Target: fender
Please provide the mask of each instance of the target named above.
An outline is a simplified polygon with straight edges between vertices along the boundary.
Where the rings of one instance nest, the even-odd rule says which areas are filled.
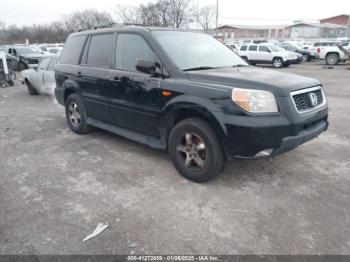
[[[64,81],[62,85],[62,92],[64,100],[66,98],[66,94],[68,90],[71,90],[80,95],[81,95],[81,93],[79,85],[74,81],[70,79],[68,79]]]
[[[227,131],[223,120],[224,118],[224,112],[213,103],[209,100],[204,98],[191,95],[179,95],[166,103],[162,109],[162,113],[160,123],[162,129],[167,129],[168,125],[172,123],[173,118],[178,110],[186,109],[190,109],[196,111],[206,117],[212,123],[219,124],[213,126],[220,126],[220,130],[221,135],[226,135]]]

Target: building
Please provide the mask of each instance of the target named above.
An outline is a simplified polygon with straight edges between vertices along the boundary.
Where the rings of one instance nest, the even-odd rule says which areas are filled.
[[[340,15],[323,19],[320,20],[320,23],[323,24],[335,24],[339,25],[350,26],[350,14],[344,14]]]
[[[222,37],[225,39],[274,39],[283,38],[290,33],[285,30],[286,26],[279,25],[273,26],[263,26],[255,25],[257,26],[247,25],[222,25],[217,28],[217,35]]]
[[[326,38],[335,38],[346,37],[347,35],[348,27],[344,25],[335,24],[329,23],[314,23],[304,22],[300,22],[289,26],[285,29],[289,29],[288,32],[290,32],[289,38],[303,38],[307,39]]]

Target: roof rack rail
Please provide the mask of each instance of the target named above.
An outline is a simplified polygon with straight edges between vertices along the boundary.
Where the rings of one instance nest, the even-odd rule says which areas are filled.
[[[110,24],[102,25],[91,27],[92,28],[79,29],[78,32],[90,30],[94,30],[106,28],[114,28],[126,26],[149,26],[149,25],[134,23],[112,23]]]

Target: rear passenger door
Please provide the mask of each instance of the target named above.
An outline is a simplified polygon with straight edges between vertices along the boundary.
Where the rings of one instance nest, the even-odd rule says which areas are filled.
[[[250,45],[248,48],[248,54],[249,60],[251,60],[255,61],[259,60],[259,57],[257,53],[258,53],[257,50],[257,45]]]
[[[110,82],[113,89],[113,93],[111,103],[111,110],[115,124],[137,131],[152,135],[159,135],[159,123],[161,106],[160,105],[160,89],[161,77],[154,77],[137,71],[135,67],[137,58],[141,58],[160,62],[148,43],[141,35],[129,33],[118,33],[115,57],[115,64],[114,68],[110,73]]]
[[[81,59],[80,70],[78,73],[78,77],[80,78],[79,83],[82,93],[84,103],[88,116],[100,121],[108,123],[112,123],[112,117],[110,111],[110,107],[111,87],[109,84],[109,72],[112,62],[112,56],[115,39],[115,35],[112,33],[100,33],[98,34],[94,34],[90,36],[87,42]]]

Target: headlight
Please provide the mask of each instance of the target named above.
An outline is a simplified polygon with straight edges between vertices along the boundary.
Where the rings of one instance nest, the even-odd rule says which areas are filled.
[[[232,100],[237,104],[243,109],[249,112],[256,113],[269,113],[278,112],[278,108],[276,100],[274,95],[270,92],[262,90],[250,89],[234,88],[232,91]]]

